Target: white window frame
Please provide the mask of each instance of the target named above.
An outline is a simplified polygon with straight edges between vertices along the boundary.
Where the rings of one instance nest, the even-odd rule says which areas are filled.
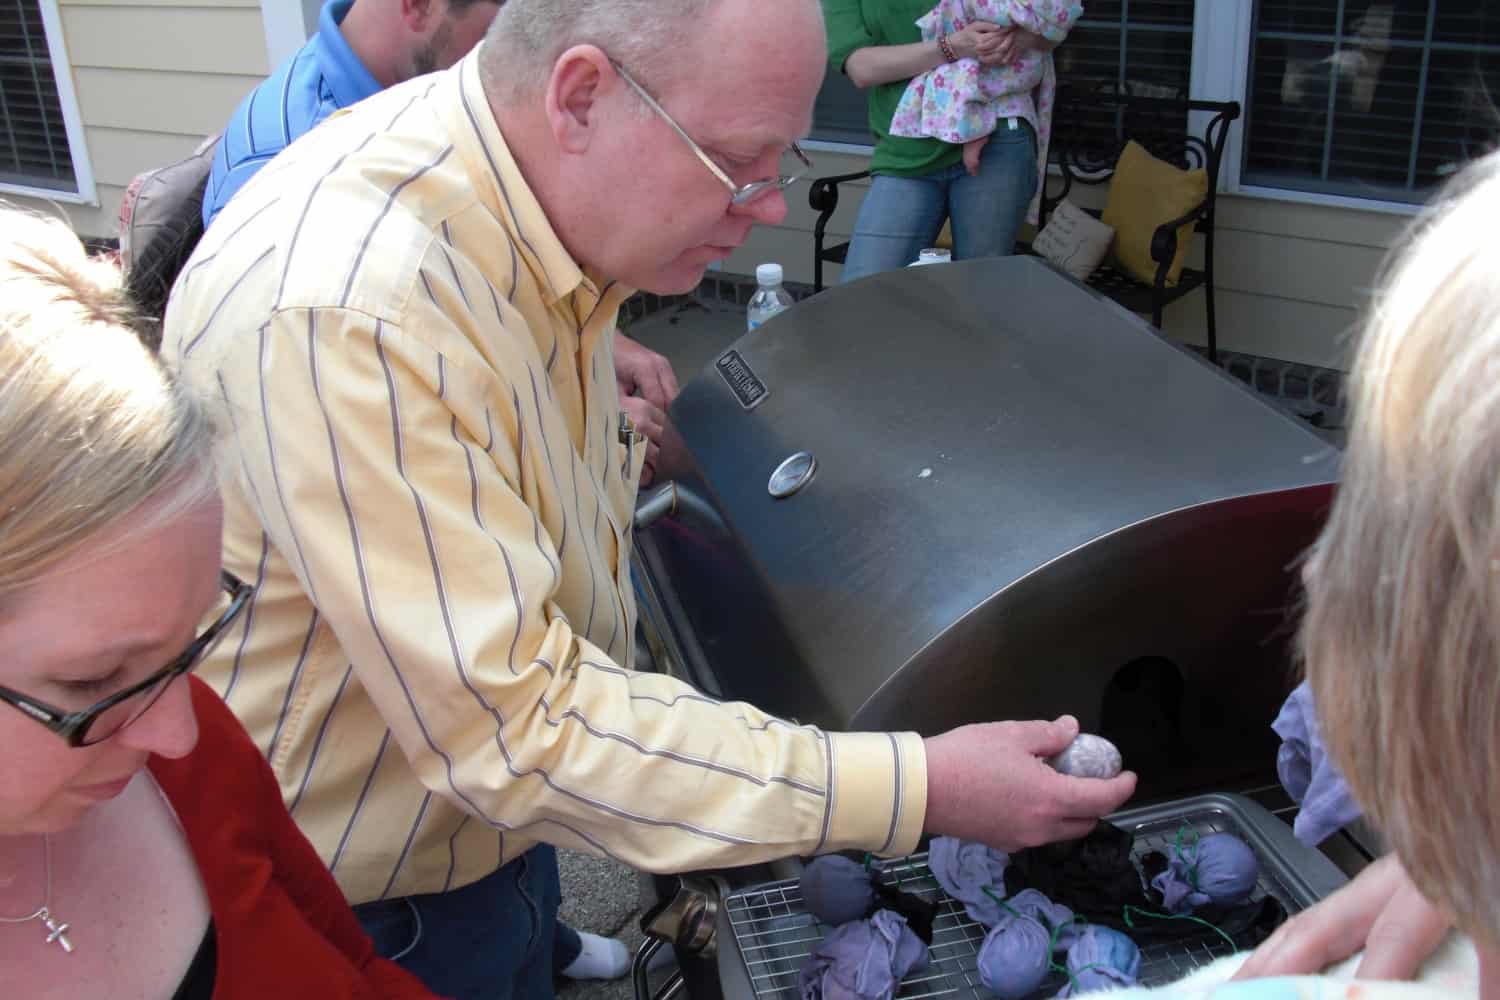
[[[297,51],[311,37],[306,25],[306,17],[303,0],[260,0],[269,67],[273,70]]]
[[[62,203],[98,207],[99,202],[69,60],[57,0],[38,0],[48,51],[49,64],[56,84],[75,181],[76,190],[70,191],[11,183],[0,183],[0,193]]]

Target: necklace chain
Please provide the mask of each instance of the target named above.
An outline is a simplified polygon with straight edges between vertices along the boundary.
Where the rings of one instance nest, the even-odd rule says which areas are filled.
[[[40,906],[30,914],[19,917],[0,917],[0,923],[19,924],[40,921],[47,932],[46,943],[59,945],[65,953],[72,954],[74,946],[67,935],[71,926],[65,922],[60,922],[50,910],[51,898],[52,868],[50,850],[50,837],[44,833],[42,838],[44,859],[44,897]]]

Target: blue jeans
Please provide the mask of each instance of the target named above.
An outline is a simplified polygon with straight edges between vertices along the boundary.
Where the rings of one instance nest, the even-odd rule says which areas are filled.
[[[982,150],[978,175],[970,176],[961,162],[919,177],[875,176],[861,206],[840,280],[842,284],[871,274],[906,266],[916,260],[919,250],[933,246],[945,219],[952,218],[954,260],[1010,255],[1038,182],[1036,138],[1029,124],[1021,121],[1011,130],[1003,120]]]
[[[554,997],[553,976],[563,949],[573,948],[564,966],[576,958],[581,945],[576,933],[556,922],[560,891],[555,849],[540,844],[483,879],[450,892],[400,897],[357,905],[354,911],[381,956],[392,959],[424,982],[434,993],[459,1000],[550,1000]]]

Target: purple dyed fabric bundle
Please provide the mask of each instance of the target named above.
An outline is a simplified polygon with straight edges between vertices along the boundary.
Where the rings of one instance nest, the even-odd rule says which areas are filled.
[[[800,882],[801,893],[807,910],[820,920],[834,927],[865,917],[874,906],[876,897],[870,872],[863,866],[841,855],[827,855],[814,859],[803,871]]]
[[[1294,825],[1295,836],[1307,846],[1315,847],[1329,836],[1360,817],[1362,813],[1338,767],[1327,752],[1321,734],[1310,689],[1305,681],[1295,688],[1282,707],[1271,728],[1283,739],[1277,755],[1277,774],[1288,793],[1300,806]]]
[[[985,927],[993,927],[999,919],[1001,911],[998,901],[983,890],[989,888],[998,898],[1005,895],[1004,873],[1010,859],[1007,854],[976,842],[966,842],[950,837],[936,837],[930,842],[928,865],[934,877],[949,895],[963,903],[969,916]]]
[[[890,1000],[903,977],[910,972],[926,969],[929,958],[928,948],[912,931],[903,917],[889,910],[878,910],[870,919],[852,921],[834,929],[815,949],[800,974],[799,989],[802,1000]]]
[[[1068,952],[1066,965],[1070,978],[1069,985],[1059,993],[1057,997],[1070,997],[1098,991],[1108,991],[1136,985],[1142,960],[1140,950],[1130,938],[1115,930],[1097,925],[1089,925],[1082,930]]]
[[[1214,833],[1174,848],[1167,869],[1154,877],[1150,884],[1162,894],[1164,907],[1173,914],[1186,913],[1208,903],[1231,905],[1247,899],[1254,890],[1258,873],[1258,860],[1253,851],[1245,842],[1228,833]]]
[[[1047,975],[1054,947],[1069,948],[1078,934],[1072,926],[1073,912],[1066,907],[1052,902],[1037,890],[1028,889],[1006,900],[998,921],[985,938],[977,958],[977,966],[981,982],[1002,1000],[1023,997],[1037,989]],[[1054,940],[1054,930],[1063,927]]]

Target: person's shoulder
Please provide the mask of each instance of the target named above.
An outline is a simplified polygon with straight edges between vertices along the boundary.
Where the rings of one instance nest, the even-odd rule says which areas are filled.
[[[224,157],[228,170],[250,160],[263,160],[273,156],[336,109],[325,105],[315,54],[310,42],[276,67],[270,75],[247,94],[235,109],[225,130]]]

